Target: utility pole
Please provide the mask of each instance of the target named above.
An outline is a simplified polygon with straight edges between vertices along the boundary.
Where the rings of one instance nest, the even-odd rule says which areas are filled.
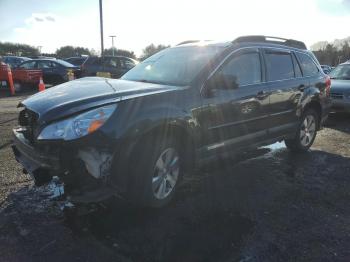
[[[103,15],[102,4],[102,0],[99,0],[99,4],[100,18],[100,26],[101,42],[101,54],[102,60],[104,55],[104,51],[103,34]]]
[[[111,37],[112,43],[112,54],[114,57],[114,38],[117,36],[114,35],[112,35],[108,37]]]
[[[41,56],[41,52],[42,46],[38,46],[39,52],[39,53]]]

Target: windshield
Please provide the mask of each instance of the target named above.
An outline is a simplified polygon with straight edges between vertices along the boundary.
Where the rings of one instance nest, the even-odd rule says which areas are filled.
[[[330,74],[331,79],[337,79],[350,80],[350,64],[342,65],[337,66],[335,69],[334,68]]]
[[[136,66],[125,74],[121,79],[128,80],[146,82],[165,84],[172,85],[185,86],[191,83],[191,82],[197,75],[219,51],[223,50],[223,47],[213,46],[181,46],[183,47],[168,48],[152,56]]]
[[[65,67],[74,67],[74,65],[70,63],[63,60],[58,59],[54,60]]]
[[[69,58],[65,60],[67,62],[73,65],[78,66],[82,65],[85,61],[88,58],[81,57],[83,58],[78,57],[80,58]]]

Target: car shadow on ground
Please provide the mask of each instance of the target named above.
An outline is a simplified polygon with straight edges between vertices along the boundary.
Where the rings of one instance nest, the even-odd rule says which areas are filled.
[[[62,212],[49,200],[46,193],[35,188],[25,187],[10,195],[0,210],[0,256],[6,261],[78,261],[117,261],[302,261],[335,260],[346,261],[350,256],[350,232],[349,227],[350,213],[348,208],[350,179],[350,159],[339,155],[317,150],[312,150],[306,154],[294,155],[283,147],[276,150],[264,148],[237,156],[219,160],[186,177],[174,200],[168,207],[158,210],[136,208],[121,200],[116,200],[88,216],[78,218],[84,227],[77,233],[71,224],[64,223]]]
[[[344,185],[350,186],[349,178],[344,179],[344,168],[350,169],[350,162],[348,158],[321,151],[312,151],[306,154],[294,155],[283,149],[271,151],[263,149],[247,160],[227,159],[219,161],[187,178],[177,194],[176,200],[168,207],[160,210],[137,209],[121,201],[115,203],[107,209],[94,213],[89,220],[89,230],[101,241],[134,261],[234,261],[253,257],[253,261],[273,258],[285,260],[306,256],[303,252],[311,248],[320,251],[323,257],[328,255],[321,252],[322,246],[333,247],[328,237],[324,224],[336,213],[341,214],[350,198]],[[348,210],[342,219],[350,218]],[[336,238],[345,237],[345,231],[343,236],[337,233]],[[334,222],[334,227],[339,226]],[[334,199],[338,202],[333,204]],[[315,232],[316,227],[319,231]]]

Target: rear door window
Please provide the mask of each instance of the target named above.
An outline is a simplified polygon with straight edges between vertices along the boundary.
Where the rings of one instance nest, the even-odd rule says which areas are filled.
[[[29,69],[34,69],[34,67],[36,63],[36,61],[30,61],[32,62],[23,63],[20,67],[20,68]]]
[[[300,53],[298,51],[297,56],[298,57],[301,67],[302,71],[304,76],[314,76],[318,74],[319,72],[319,70],[312,58],[306,54]]]
[[[265,50],[265,59],[267,74],[267,81],[285,80],[294,78],[295,74],[294,73],[294,67],[292,59],[291,53],[282,51],[269,50]]]
[[[86,64],[97,65],[102,65],[102,63],[101,58],[97,57],[93,57],[89,58],[86,62]]]
[[[37,68],[40,69],[45,69],[50,68],[52,67],[51,62],[52,61],[39,61],[37,65]]]
[[[120,67],[119,64],[119,59],[115,57],[105,57],[104,60],[104,65],[107,67],[111,67],[115,68]]]

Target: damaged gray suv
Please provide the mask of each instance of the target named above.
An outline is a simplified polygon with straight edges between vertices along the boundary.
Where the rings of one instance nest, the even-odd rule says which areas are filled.
[[[295,152],[305,152],[312,144],[318,131],[327,117],[331,104],[329,96],[331,80],[323,72],[316,58],[306,48],[304,43],[295,40],[256,36],[239,37],[231,42],[218,43],[208,42],[188,42],[161,51],[136,66],[118,80],[93,77],[84,78],[62,84],[35,95],[23,101],[19,106],[23,108],[19,115],[19,127],[14,129],[13,151],[17,160],[34,179],[38,186],[47,183],[54,177],[58,177],[64,185],[64,193],[72,203],[89,203],[102,201],[117,194],[130,201],[144,206],[159,207],[166,205],[173,197],[182,177],[192,169],[207,161],[229,152],[237,152],[284,140],[288,148]]]

